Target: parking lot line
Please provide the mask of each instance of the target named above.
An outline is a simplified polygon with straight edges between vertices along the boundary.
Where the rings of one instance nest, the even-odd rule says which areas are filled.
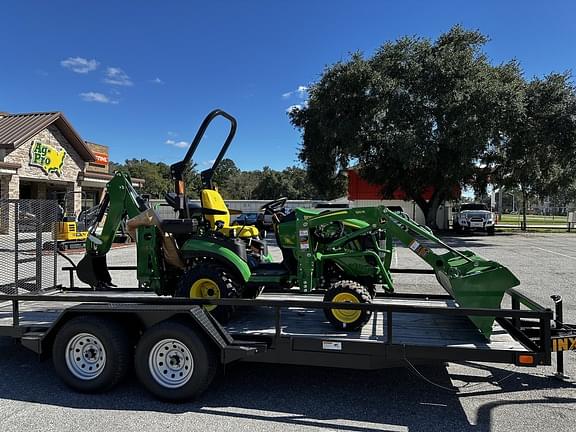
[[[557,252],[542,248],[534,246],[530,246],[533,248],[548,252],[552,254],[553,254],[565,257],[571,259],[576,260],[576,257],[571,256],[567,255]]]

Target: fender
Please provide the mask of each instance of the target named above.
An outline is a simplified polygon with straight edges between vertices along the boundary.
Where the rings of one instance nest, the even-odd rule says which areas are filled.
[[[184,257],[189,256],[208,256],[230,266],[243,278],[244,282],[248,281],[251,275],[250,268],[246,262],[230,249],[220,244],[206,240],[195,239],[187,240],[181,248],[181,252]]]

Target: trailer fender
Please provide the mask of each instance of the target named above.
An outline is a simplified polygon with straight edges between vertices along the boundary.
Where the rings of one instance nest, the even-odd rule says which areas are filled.
[[[153,310],[145,309],[135,309],[129,306],[117,305],[113,307],[109,304],[81,304],[69,308],[62,313],[46,333],[30,334],[30,337],[22,339],[22,344],[33,351],[41,355],[49,352],[55,338],[59,331],[69,320],[79,317],[99,317],[122,324],[130,338],[136,342],[139,333],[159,323],[170,320],[179,321],[196,328],[214,344],[218,351],[224,351],[233,340],[228,333],[212,319],[198,306],[184,307],[180,310],[170,307],[157,307]]]

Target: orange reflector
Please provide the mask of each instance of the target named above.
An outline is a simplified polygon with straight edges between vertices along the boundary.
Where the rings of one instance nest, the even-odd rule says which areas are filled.
[[[177,181],[176,186],[178,196],[184,194],[185,190],[185,185],[183,181]]]
[[[534,357],[531,355],[519,355],[518,358],[518,363],[521,365],[533,365],[534,363]]]

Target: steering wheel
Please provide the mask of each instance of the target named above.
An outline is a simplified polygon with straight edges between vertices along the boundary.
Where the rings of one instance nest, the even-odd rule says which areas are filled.
[[[283,197],[269,202],[261,206],[260,210],[264,211],[265,214],[272,214],[272,215],[280,211],[284,208],[287,201],[287,197]]]
[[[320,243],[329,243],[338,239],[343,236],[345,229],[344,224],[340,221],[334,221],[317,226],[314,230],[313,234]]]

